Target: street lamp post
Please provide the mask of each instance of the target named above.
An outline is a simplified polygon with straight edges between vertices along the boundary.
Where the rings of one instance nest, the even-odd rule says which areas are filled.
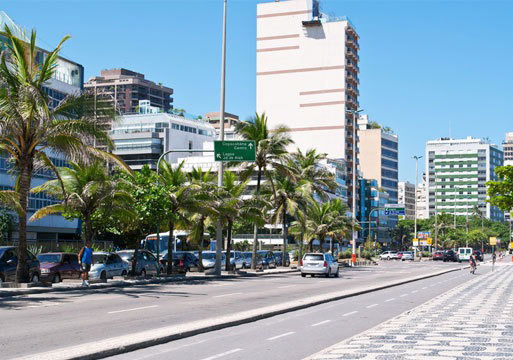
[[[224,141],[224,126],[225,104],[225,89],[226,67],[226,40],[227,18],[227,0],[223,0],[223,20],[222,43],[221,79],[220,96],[220,140]],[[223,239],[221,219],[217,222],[216,235],[216,259],[214,271],[214,274],[219,275],[221,274],[222,248]],[[219,162],[218,175],[218,186],[220,189],[223,185],[224,167],[223,162]]]
[[[417,236],[417,196],[415,196],[415,203],[414,230],[415,238],[417,238],[417,247],[419,247],[419,240]],[[415,159],[416,165],[415,169],[416,175],[415,190],[415,194],[417,194],[418,184],[418,160],[422,158],[422,156],[418,156],[416,155],[412,157]],[[435,197],[435,205],[436,203],[436,195]],[[435,215],[435,220],[436,218],[436,213]],[[436,187],[436,183],[435,181],[435,185]]]
[[[352,265],[355,266],[356,264],[356,233],[355,229],[356,221],[356,172],[357,168],[356,163],[356,131],[357,119],[356,121],[357,114],[363,111],[363,108],[358,110],[345,110],[353,115],[352,122],[352,170]]]

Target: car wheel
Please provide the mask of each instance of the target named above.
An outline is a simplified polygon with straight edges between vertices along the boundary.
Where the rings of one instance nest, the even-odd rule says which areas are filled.
[[[107,279],[107,273],[104,271],[102,271],[100,275],[100,279],[104,281],[108,280]]]
[[[59,274],[58,273],[54,274],[54,275],[52,279],[52,283],[59,283],[61,282],[61,278]]]
[[[34,273],[31,278],[31,283],[39,283],[39,275],[38,273]]]
[[[127,271],[125,270],[123,270],[121,274],[121,276],[126,276],[127,275]]]
[[[306,277],[306,274],[302,273],[301,272],[301,277]]]
[[[141,276],[145,278],[146,276],[146,270],[144,269],[142,269],[140,273]]]
[[[386,260],[390,261],[392,259],[389,257],[387,257]]]

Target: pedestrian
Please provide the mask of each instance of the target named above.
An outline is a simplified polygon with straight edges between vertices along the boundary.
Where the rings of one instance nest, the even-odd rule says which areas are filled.
[[[78,255],[79,263],[81,267],[81,277],[83,281],[82,284],[83,287],[89,287],[89,272],[93,263],[93,257],[92,255],[93,251],[90,241],[86,241],[85,245],[80,251]]]

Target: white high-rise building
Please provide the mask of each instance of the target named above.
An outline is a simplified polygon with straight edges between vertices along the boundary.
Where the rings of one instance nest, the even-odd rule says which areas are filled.
[[[398,204],[401,204],[405,206],[405,219],[409,220],[413,220],[415,217],[415,185],[410,183],[407,181],[402,181],[398,183]]]
[[[507,133],[506,134],[504,142],[503,140],[504,161],[504,165],[513,165],[513,132],[509,132]]]
[[[487,203],[486,182],[492,180],[496,180],[495,167],[503,165],[504,160],[502,150],[496,145],[491,144],[485,140],[468,137],[464,139],[456,139],[444,138],[427,142],[426,149],[427,186],[428,192],[429,215],[432,216],[436,213],[448,213],[460,216],[472,215],[478,209],[486,217],[493,220],[503,220],[503,214],[498,208]]]
[[[345,159],[348,170],[348,188],[351,193],[353,137],[353,115],[346,111],[358,109],[358,61],[358,36],[353,26],[347,18],[334,18],[320,13],[318,0],[290,0],[261,3],[257,5],[257,65],[256,78],[257,94],[256,105],[258,113],[266,113],[271,128],[281,124],[288,126],[296,147],[304,150],[313,148],[333,159]]]
[[[418,184],[416,191],[417,211],[417,219],[427,219],[429,218],[429,214],[427,200],[427,196],[426,179],[425,174],[423,174],[422,181],[422,182]]]

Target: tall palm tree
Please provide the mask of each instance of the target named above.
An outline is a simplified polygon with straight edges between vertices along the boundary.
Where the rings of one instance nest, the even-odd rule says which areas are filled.
[[[338,198],[334,198],[329,201],[332,215],[332,221],[329,234],[332,238],[330,245],[330,251],[333,255],[334,245],[334,239],[342,239],[343,237],[347,237],[351,234],[353,221],[348,215],[349,209],[348,205]],[[359,226],[355,223],[355,229],[358,230]]]
[[[83,228],[82,235],[84,242],[93,242],[95,235],[93,224],[94,217],[101,211],[107,213],[116,218],[128,221],[135,218],[136,214],[129,208],[134,199],[124,188],[121,180],[112,178],[105,163],[101,161],[96,161],[90,164],[82,164],[70,162],[70,167],[62,167],[57,169],[58,177],[32,189],[31,192],[38,193],[43,192],[62,201],[62,202],[41,208],[34,213],[30,219],[31,221],[39,219],[52,214],[62,213],[79,218],[83,221]]]
[[[179,224],[184,225],[190,224],[188,217],[186,216],[187,212],[196,207],[196,191],[200,190],[199,186],[195,185],[189,184],[189,179],[187,175],[183,170],[183,160],[179,165],[174,167],[165,160],[160,163],[159,174],[159,183],[164,187],[168,200],[167,218],[169,229],[167,261],[166,274],[172,274],[173,268],[173,253],[174,231]]]
[[[280,163],[282,159],[287,153],[287,146],[293,143],[289,135],[287,126],[279,126],[271,131],[268,127],[265,113],[260,114],[262,115],[257,114],[249,121],[239,123],[236,128],[237,133],[247,140],[253,140],[256,144],[256,161],[246,165],[246,175],[251,176],[256,170],[257,180],[255,195],[258,199],[260,195],[262,176],[270,180],[270,169],[275,165]],[[252,268],[256,270],[256,262],[258,239],[258,225],[256,222],[254,225]]]
[[[17,211],[19,219],[18,262],[15,281],[22,282],[28,281],[28,270],[26,266],[27,252],[27,216],[28,196],[34,172],[39,168],[44,167],[57,170],[47,155],[47,151],[64,154],[73,159],[86,158],[92,154],[105,155],[101,151],[87,145],[97,141],[110,147],[112,142],[104,130],[104,124],[110,116],[100,116],[95,108],[94,98],[89,95],[68,96],[54,108],[49,107],[50,100],[44,89],[45,85],[52,77],[55,71],[59,52],[63,44],[70,36],[64,37],[55,49],[47,54],[43,61],[39,61],[39,51],[36,46],[36,34],[33,30],[29,42],[17,38],[7,26],[0,34],[5,39],[6,51],[2,53],[0,64],[0,151],[7,153],[13,165],[13,174],[17,175],[14,191],[4,191],[0,197]]]
[[[189,213],[192,215],[190,220],[192,227],[191,236],[193,240],[195,240],[199,247],[199,251],[198,255],[199,261],[199,270],[203,272],[202,255],[202,251],[204,247],[204,236],[206,225],[210,223],[213,217],[217,216],[218,212],[216,208],[216,202],[218,194],[215,182],[215,174],[210,171],[211,170],[205,171],[200,167],[198,168],[194,167],[191,172],[187,174],[191,186],[195,186],[194,195],[194,201],[189,209]]]

